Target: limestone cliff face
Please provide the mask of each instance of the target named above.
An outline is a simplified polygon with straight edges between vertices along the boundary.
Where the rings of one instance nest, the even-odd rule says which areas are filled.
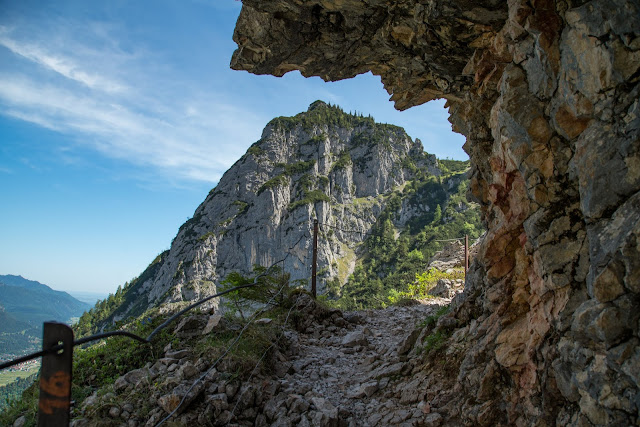
[[[484,1],[286,0],[246,0],[233,37],[239,47],[232,58],[232,68],[277,75],[293,70],[331,80],[347,78],[370,70],[380,75],[397,108],[404,109],[438,97],[447,97],[454,129],[468,137],[465,148],[472,158],[471,188],[474,197],[481,203],[489,230],[472,267],[463,299],[458,300],[456,317],[467,342],[449,415],[466,423],[488,425],[499,422],[513,424],[629,425],[637,423],[640,404],[640,131],[640,3],[636,0],[534,0]]]
[[[220,281],[231,271],[250,273],[254,265],[269,266],[279,260],[286,259],[278,265],[294,279],[309,280],[311,276],[312,236],[314,219],[333,228],[321,227],[318,251],[318,267],[323,273],[318,285],[320,293],[328,279],[338,278],[343,284],[355,267],[357,244],[363,240],[385,207],[394,189],[399,191],[407,181],[413,179],[416,169],[426,170],[433,175],[441,175],[435,156],[424,153],[421,141],[413,141],[400,127],[375,123],[372,118],[347,114],[318,100],[310,106],[309,110],[294,117],[282,117],[272,120],[263,131],[262,137],[224,175],[190,219],[180,229],[169,250],[157,259],[127,292],[126,304],[117,310],[114,320],[141,313],[147,308],[162,305],[163,309],[170,308],[172,303],[196,300],[214,293]],[[396,214],[396,225],[401,228],[408,220],[435,208],[414,198],[406,198]],[[453,176],[450,181],[460,180],[462,176]]]

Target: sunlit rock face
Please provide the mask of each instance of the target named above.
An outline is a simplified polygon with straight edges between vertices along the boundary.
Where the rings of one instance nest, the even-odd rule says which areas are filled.
[[[448,414],[464,423],[490,425],[497,423],[582,425],[599,424],[631,425],[638,422],[640,402],[640,107],[640,2],[631,0],[557,1],[490,1],[276,0],[268,1],[246,0],[233,37],[239,47],[232,59],[232,68],[280,76],[291,70],[333,81],[370,71],[379,75],[400,110],[440,97],[447,98],[453,128],[467,137],[465,148],[473,161],[471,195],[481,203],[489,232],[472,267],[464,299],[458,303],[456,316],[461,327],[473,326],[459,372],[457,401]]]

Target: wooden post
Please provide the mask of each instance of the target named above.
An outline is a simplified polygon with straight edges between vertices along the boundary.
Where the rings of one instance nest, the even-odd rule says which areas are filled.
[[[65,324],[54,322],[45,322],[43,329],[43,350],[47,350],[61,343],[63,348],[56,353],[43,356],[40,376],[39,397],[38,426],[57,427],[68,427],[70,418],[70,408],[72,373],[72,361],[74,337],[72,329]]]
[[[465,283],[466,281],[467,271],[469,267],[469,250],[468,239],[468,235],[465,235]]]
[[[314,221],[313,243],[312,266],[312,286],[311,290],[313,298],[315,299],[317,295],[316,292],[316,284],[317,262],[317,257],[318,235],[318,221],[316,218]]]

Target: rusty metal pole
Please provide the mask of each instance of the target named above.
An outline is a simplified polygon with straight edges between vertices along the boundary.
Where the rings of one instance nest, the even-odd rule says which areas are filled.
[[[468,235],[465,235],[465,283],[466,281],[467,271],[469,267],[469,250],[468,239]]]
[[[318,221],[316,218],[314,221],[313,243],[312,266],[312,285],[311,290],[313,298],[315,299],[317,295],[316,286],[317,261],[318,232]]]
[[[55,322],[45,322],[43,328],[43,351],[62,343],[63,348],[57,352],[43,356],[40,375],[39,396],[38,427],[68,427],[70,419],[70,411],[73,345],[74,339],[72,328],[64,324]]]

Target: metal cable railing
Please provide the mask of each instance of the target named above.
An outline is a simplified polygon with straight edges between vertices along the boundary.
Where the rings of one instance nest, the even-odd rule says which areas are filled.
[[[56,323],[45,323],[44,327],[43,350],[20,357],[0,364],[0,370],[43,356],[43,366],[40,374],[47,381],[51,379],[49,374],[58,376],[57,381],[69,387],[66,394],[52,393],[57,396],[46,396],[46,389],[44,392],[47,403],[43,405],[43,391],[41,378],[41,387],[39,420],[43,417],[49,416],[49,420],[39,424],[54,425],[68,425],[69,415],[72,351],[73,347],[115,336],[123,336],[137,341],[143,344],[149,344],[156,335],[181,316],[208,301],[242,289],[254,287],[260,284],[259,280],[267,275],[280,263],[284,264],[293,250],[305,236],[311,237],[306,230],[296,242],[286,251],[286,255],[281,259],[273,263],[266,269],[255,277],[252,283],[237,286],[199,300],[174,314],[157,327],[146,338],[127,331],[111,331],[73,340],[73,333],[68,326]],[[240,339],[243,333],[264,309],[255,312],[236,338],[207,371],[193,383],[176,408],[157,424],[158,427],[172,417],[182,405],[188,395],[198,382],[202,381],[211,370],[227,355]],[[317,234],[318,226],[330,228],[349,233],[381,237],[382,234],[360,230],[350,230],[324,223],[319,223],[316,219],[314,227],[314,260],[312,278],[312,293],[315,298],[315,278]],[[49,414],[43,414],[42,407],[62,408],[66,413],[66,418],[61,416],[61,411],[53,411]],[[286,282],[265,306],[269,306],[284,289]],[[436,240],[442,242],[466,240],[466,236],[458,239]],[[50,359],[57,370],[45,365],[46,359]],[[276,343],[272,343],[259,360],[259,363]],[[468,267],[468,256],[465,252],[465,274]],[[291,308],[287,316],[287,322],[291,312]],[[62,331],[63,326],[68,331]],[[60,377],[60,371],[64,374]]]
[[[202,299],[194,303],[174,314],[153,330],[146,338],[128,331],[111,331],[93,335],[74,340],[71,328],[64,324],[53,322],[45,322],[43,330],[43,350],[26,355],[0,364],[0,370],[43,356],[43,362],[41,370],[38,425],[61,426],[68,425],[69,421],[72,363],[73,348],[80,345],[114,336],[123,336],[137,341],[143,344],[149,344],[155,336],[182,315],[212,299],[243,289],[260,285],[260,279],[268,275],[277,265],[286,261],[295,247],[300,243],[305,236],[310,237],[306,230],[295,243],[289,249],[285,251],[286,255],[272,264],[262,272],[255,277],[252,283],[236,286]],[[253,317],[244,327],[234,341],[223,353],[207,372],[194,383],[189,391],[211,371],[229,352],[237,343],[246,329],[265,308],[255,312]],[[187,392],[177,408],[161,421],[158,426],[165,422],[180,408],[189,392]],[[289,283],[284,283],[278,292],[266,303],[265,307],[269,306]]]

